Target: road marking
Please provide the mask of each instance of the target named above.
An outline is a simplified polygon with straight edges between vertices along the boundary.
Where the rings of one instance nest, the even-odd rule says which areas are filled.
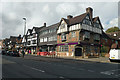
[[[87,70],[90,72],[95,72],[92,70]]]
[[[65,78],[61,76],[58,78],[60,78],[64,79]]]
[[[45,71],[35,68],[25,65],[22,65],[28,67],[34,70],[42,72],[46,72]]]
[[[116,75],[114,76],[120,76],[120,74]]]
[[[112,75],[115,73],[108,71],[104,71],[106,72],[100,72],[101,74]]]

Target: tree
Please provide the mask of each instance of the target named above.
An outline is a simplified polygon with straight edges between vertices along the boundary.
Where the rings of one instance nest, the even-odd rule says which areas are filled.
[[[108,29],[107,28],[106,33],[108,33],[120,31],[120,29],[117,27],[112,27]]]

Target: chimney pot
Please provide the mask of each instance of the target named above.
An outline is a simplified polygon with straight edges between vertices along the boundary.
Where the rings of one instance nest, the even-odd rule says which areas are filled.
[[[72,15],[68,15],[67,18],[68,19],[74,18],[73,17]]]

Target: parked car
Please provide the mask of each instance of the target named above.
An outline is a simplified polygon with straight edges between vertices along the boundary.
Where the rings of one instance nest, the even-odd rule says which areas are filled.
[[[7,55],[12,56],[13,55],[13,51],[7,51]]]
[[[47,52],[40,52],[41,57],[42,56],[45,56],[49,53]]]
[[[13,56],[15,56],[19,57],[20,55],[18,51],[13,51]]]
[[[7,52],[4,50],[2,50],[2,55],[6,55]]]
[[[120,61],[120,49],[111,49],[109,53],[110,54],[109,58],[111,62],[114,61]]]

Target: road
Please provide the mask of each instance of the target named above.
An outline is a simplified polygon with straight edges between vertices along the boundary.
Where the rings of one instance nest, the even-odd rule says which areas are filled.
[[[57,59],[53,59],[41,57],[36,57],[36,60],[33,60],[32,57],[27,56],[27,58],[25,55],[25,58],[19,57],[15,57],[7,56],[3,55],[2,58],[2,77],[5,78],[46,78],[51,79],[49,78],[54,78],[59,79],[57,78],[64,79],[68,79],[68,80],[72,78],[118,78],[120,76],[119,71],[120,71],[119,66],[118,64],[103,63],[99,63],[86,61],[78,60],[80,61],[73,60]]]

